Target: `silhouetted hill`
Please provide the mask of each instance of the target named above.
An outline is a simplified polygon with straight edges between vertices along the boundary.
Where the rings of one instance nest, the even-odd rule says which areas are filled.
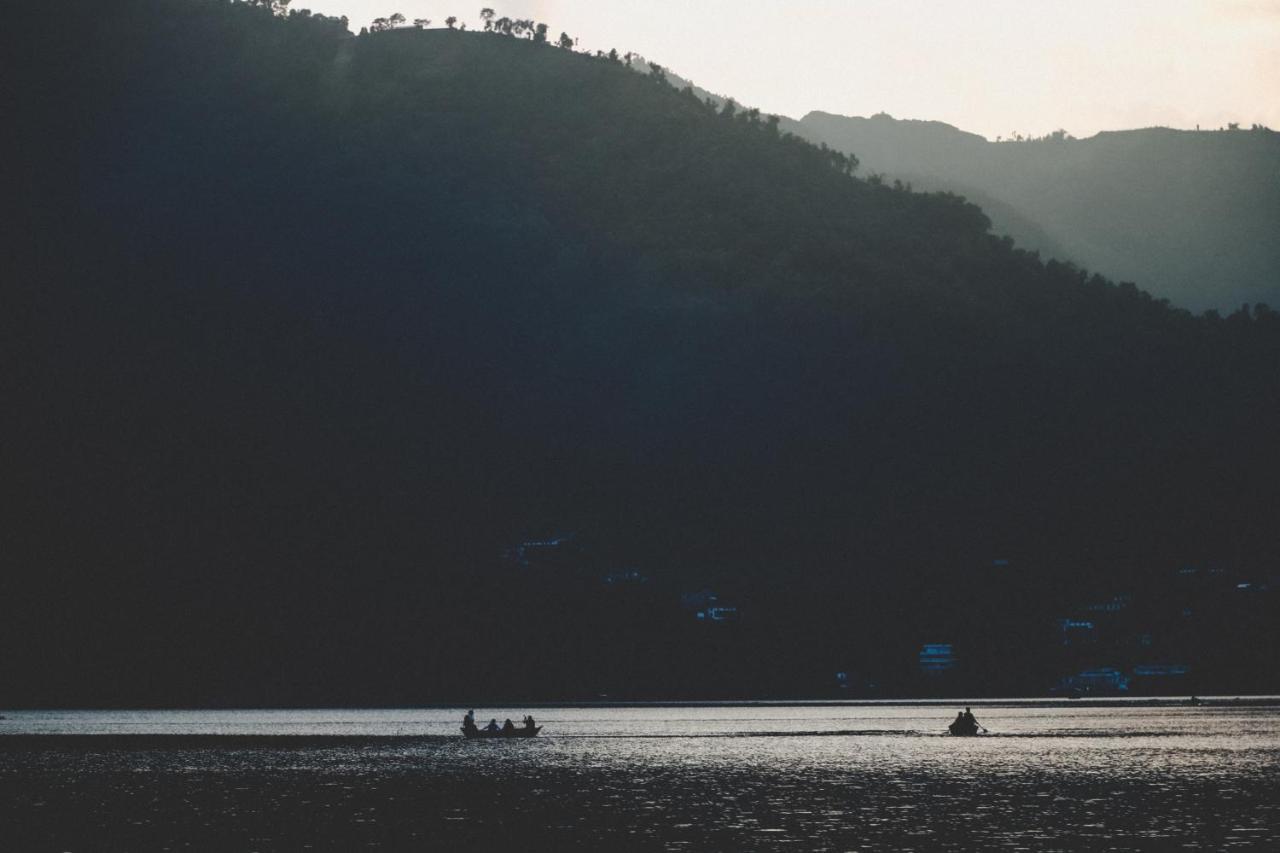
[[[612,61],[488,33],[407,30],[352,37],[339,22],[212,0],[132,0],[61,8],[58,27],[13,27],[12,69],[7,221],[2,536],[9,565],[0,619],[0,681],[24,704],[409,702],[468,696],[798,694],[852,666],[904,691],[921,641],[955,641],[982,675],[958,690],[1040,689],[1031,646],[1066,596],[1134,582],[1186,560],[1225,559],[1244,567],[1274,565],[1280,411],[1280,323],[1271,311],[1198,319],[1133,288],[1039,259],[990,234],[984,213],[954,196],[913,193],[852,177],[850,160],[787,135],[751,111],[719,109]],[[499,559],[522,539],[566,531],[585,544],[576,558],[539,570]],[[740,603],[743,622],[709,633],[676,603],[708,584]],[[1253,660],[1272,646],[1249,633],[1219,683],[1254,685]],[[602,574],[635,566],[654,581],[634,589],[602,585]],[[1015,558],[1017,577],[968,573],[996,556]]]
[[[1265,129],[1201,132],[1152,129],[1102,133],[1088,139],[1056,138],[995,144],[942,123],[898,120],[882,114],[865,119],[812,112],[800,121],[794,131],[807,138],[859,156],[865,170],[912,182],[917,188],[956,191],[982,206],[994,221],[994,230],[1014,236],[1020,246],[1131,281],[1157,295],[1195,310],[1233,310],[1242,303],[1280,303],[1280,223],[1280,134]]]

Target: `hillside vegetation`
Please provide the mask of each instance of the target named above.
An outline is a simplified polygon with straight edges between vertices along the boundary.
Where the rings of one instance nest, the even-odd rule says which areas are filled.
[[[6,177],[7,269],[3,541],[24,583],[2,599],[0,680],[33,702],[371,702],[482,695],[594,695],[606,681],[652,695],[805,691],[802,672],[909,655],[937,632],[1002,656],[999,628],[1043,624],[1065,592],[1112,587],[1191,560],[1274,566],[1280,408],[1280,320],[1268,309],[1197,318],[1141,291],[1025,252],[991,233],[984,212],[954,195],[916,193],[857,177],[854,160],[791,137],[759,114],[715,107],[615,61],[488,33],[402,29],[352,37],[342,22],[217,0],[70,3],[57,27],[12,47],[16,170]],[[735,645],[670,629],[655,604],[601,603],[576,568],[573,582],[497,568],[511,543],[559,531],[590,537],[601,566],[639,566],[676,590],[712,585],[758,604]],[[1011,554],[1026,572],[999,593],[1007,611],[965,610],[957,593],[994,600],[960,571]]]

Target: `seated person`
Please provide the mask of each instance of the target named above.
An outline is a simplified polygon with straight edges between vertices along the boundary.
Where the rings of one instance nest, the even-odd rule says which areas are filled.
[[[527,730],[531,730],[536,728],[536,724],[532,715],[526,715],[524,719],[524,726]]]
[[[501,731],[505,734],[509,734],[515,732],[515,726],[511,719],[507,718],[504,723]]]
[[[485,731],[493,733],[500,731],[500,727],[495,718],[491,718],[490,723],[485,727]]]
[[[953,735],[971,735],[976,733],[976,724],[971,722],[964,712],[959,712],[956,718],[948,727],[949,732]]]

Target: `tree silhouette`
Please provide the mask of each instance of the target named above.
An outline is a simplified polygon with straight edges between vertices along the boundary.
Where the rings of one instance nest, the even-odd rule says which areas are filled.
[[[445,19],[446,26],[450,29],[455,29],[457,21],[457,17],[451,15]]]
[[[566,33],[562,31],[556,44],[561,48],[567,50],[572,50],[574,45],[573,39]]]
[[[486,7],[481,9],[480,16],[484,24],[484,30],[487,32],[493,30],[493,22],[496,14],[493,8]]]
[[[250,4],[269,9],[274,15],[283,16],[287,14],[287,8],[292,0],[250,0]]]
[[[415,27],[422,29],[427,27],[432,23],[431,19],[423,18],[414,19],[414,23]]]
[[[535,28],[533,39],[535,43],[545,44],[547,41],[547,36],[548,26],[544,23],[538,23]]]
[[[394,29],[404,24],[406,20],[404,15],[397,12],[389,16],[375,19],[370,26],[370,31],[375,32],[382,32]]]

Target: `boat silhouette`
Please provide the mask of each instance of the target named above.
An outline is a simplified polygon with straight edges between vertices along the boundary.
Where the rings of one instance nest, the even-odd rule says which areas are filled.
[[[508,731],[499,730],[491,731],[486,729],[470,728],[463,727],[461,731],[465,739],[480,739],[493,738],[497,739],[508,738],[529,738],[536,737],[543,727],[537,726],[531,729],[526,727],[517,727]]]

